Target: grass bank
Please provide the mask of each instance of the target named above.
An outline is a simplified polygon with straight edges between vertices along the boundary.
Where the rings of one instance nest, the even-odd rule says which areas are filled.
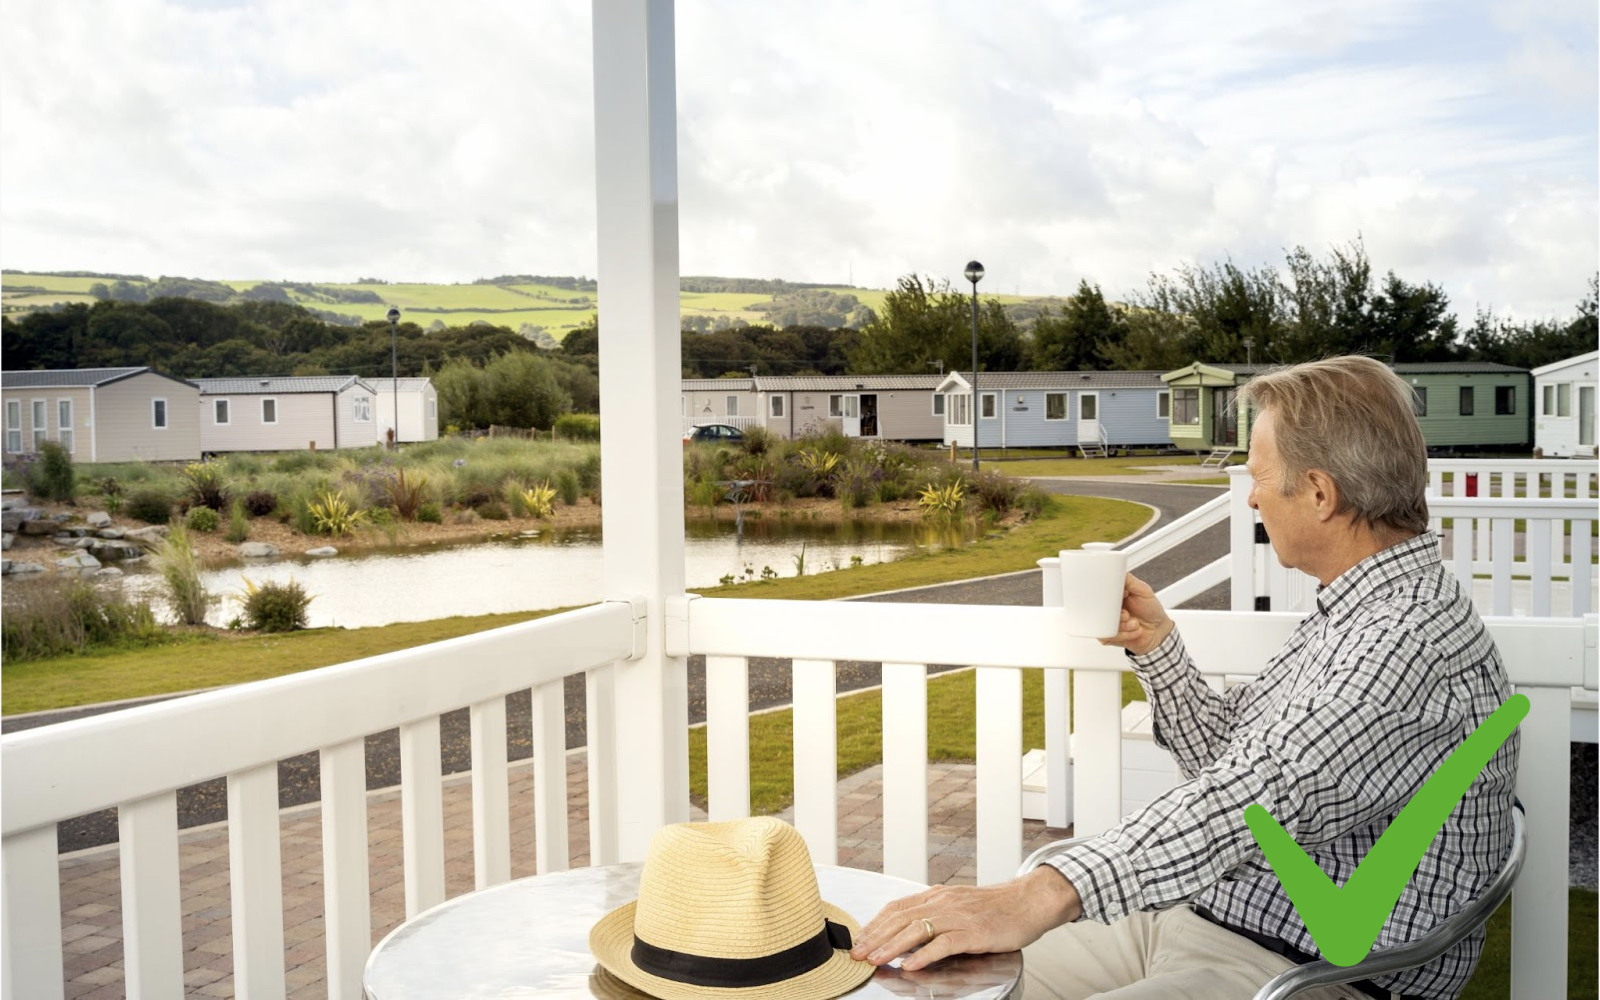
[[[362,629],[322,629],[275,635],[235,635],[193,630],[172,643],[144,649],[115,650],[5,664],[0,669],[0,712],[13,714],[89,704],[251,681],[307,670],[511,624],[554,613],[549,611],[451,618]],[[911,556],[901,560],[804,577],[752,582],[700,590],[708,596],[819,600],[956,581],[1031,568],[1040,557],[1090,541],[1120,539],[1146,522],[1149,511],[1140,505],[1101,499],[1051,496],[1038,517],[963,548]]]

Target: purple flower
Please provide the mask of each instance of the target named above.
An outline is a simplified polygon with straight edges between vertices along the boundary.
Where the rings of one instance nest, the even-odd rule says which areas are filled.
[[[453,466],[458,469],[463,468],[466,464],[465,458],[458,458],[453,461]]]

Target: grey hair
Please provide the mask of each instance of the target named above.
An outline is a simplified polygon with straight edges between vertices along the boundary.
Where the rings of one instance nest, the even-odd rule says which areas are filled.
[[[1410,387],[1386,365],[1367,356],[1342,356],[1275,369],[1255,377],[1240,388],[1238,398],[1274,415],[1277,448],[1282,466],[1281,492],[1288,496],[1298,491],[1307,472],[1320,469],[1338,486],[1339,513],[1352,513],[1357,521],[1380,533],[1413,536],[1428,528],[1426,446],[1414,411],[1415,395]]]

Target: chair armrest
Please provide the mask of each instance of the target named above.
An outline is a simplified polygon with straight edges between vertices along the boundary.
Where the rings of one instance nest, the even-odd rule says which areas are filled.
[[[1265,984],[1253,1000],[1282,1000],[1312,988],[1372,979],[1421,966],[1443,954],[1484,924],[1509,895],[1524,862],[1526,846],[1524,809],[1519,802],[1513,809],[1513,841],[1506,860],[1497,876],[1481,894],[1464,908],[1415,941],[1373,952],[1356,964],[1342,967],[1320,960],[1286,970]]]
[[[1038,867],[1052,857],[1077,844],[1089,841],[1092,837],[1084,836],[1064,839],[1052,842],[1042,846],[1034,851],[1022,862],[1017,871],[1017,876],[1022,876]]]

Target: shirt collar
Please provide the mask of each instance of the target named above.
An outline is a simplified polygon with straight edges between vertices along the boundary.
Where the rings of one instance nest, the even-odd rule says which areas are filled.
[[[1320,613],[1330,617],[1353,610],[1380,589],[1439,563],[1439,538],[1430,530],[1425,530],[1416,536],[1387,547],[1359,562],[1327,585],[1319,587],[1316,598]]]

